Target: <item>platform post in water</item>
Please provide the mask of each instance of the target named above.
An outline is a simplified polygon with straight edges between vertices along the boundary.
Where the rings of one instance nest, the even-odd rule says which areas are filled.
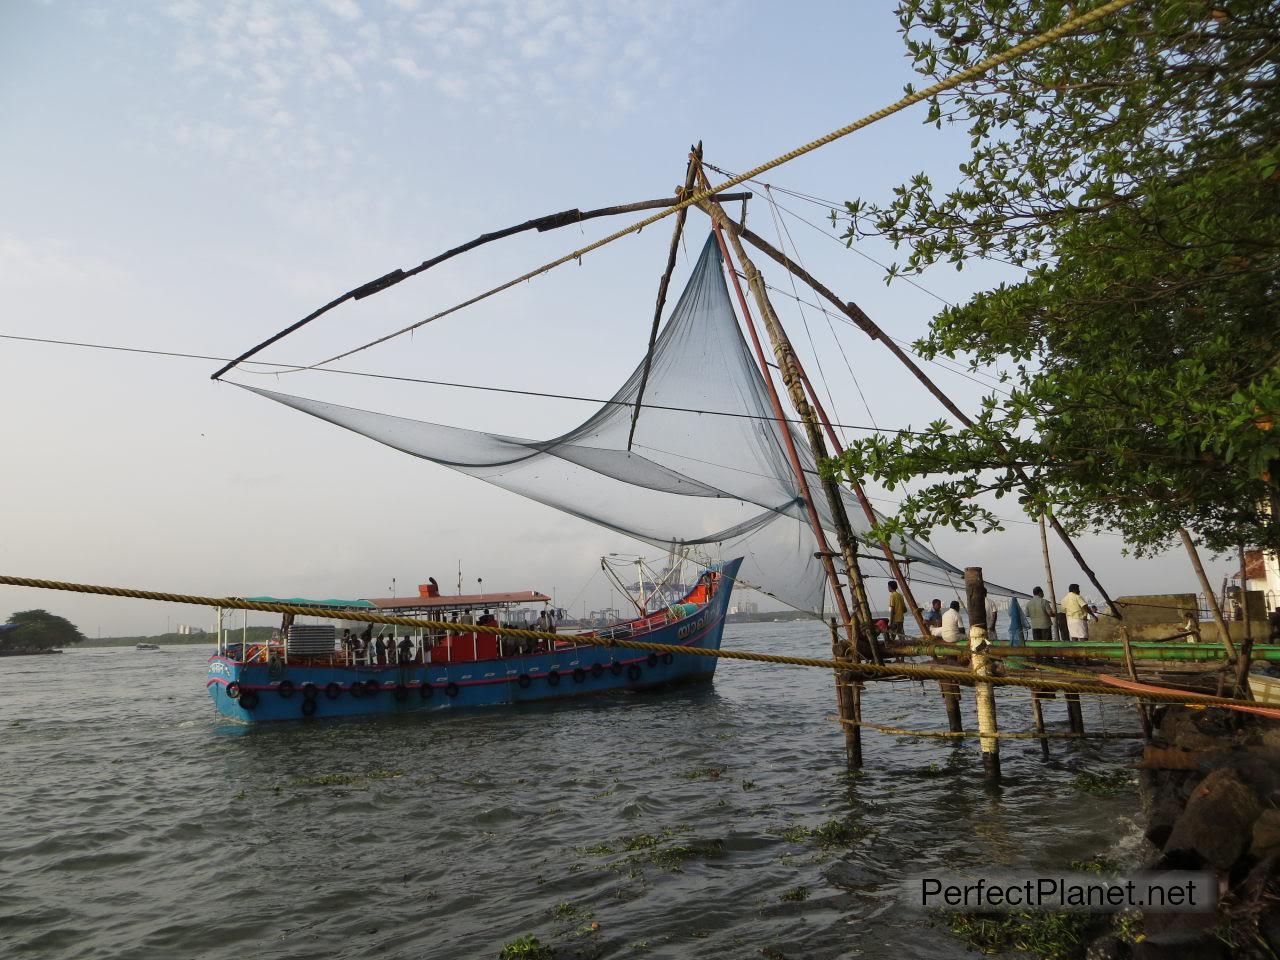
[[[847,761],[850,768],[861,768],[862,764],[860,714],[860,693],[859,680],[848,672],[836,670],[837,709],[845,739]],[[839,659],[843,651],[836,618],[832,617],[829,621],[833,658]],[[858,657],[855,649],[854,658]]]
[[[965,583],[969,622],[969,641],[972,671],[980,677],[991,676],[992,664],[985,651],[989,644],[987,633],[986,600],[987,593],[981,567],[965,567]],[[997,719],[993,685],[979,680],[975,685],[976,702],[984,776],[988,783],[998,784],[1001,778]]]
[[[1048,759],[1049,755],[1048,738],[1044,737],[1045,727],[1041,700],[1042,692],[1037,690],[1031,690],[1031,702],[1034,726],[1037,733],[1041,734],[1040,742],[1043,759]]]
[[[1075,734],[1083,735],[1085,730],[1079,694],[1067,692],[1064,696],[1067,710],[1069,730]]]
[[[1127,627],[1121,624],[1119,631],[1123,645],[1126,670],[1128,678],[1136,683],[1138,679]],[[1135,706],[1138,712],[1145,740],[1150,741],[1152,737],[1152,729],[1149,715],[1145,706],[1140,700],[1135,700]]]

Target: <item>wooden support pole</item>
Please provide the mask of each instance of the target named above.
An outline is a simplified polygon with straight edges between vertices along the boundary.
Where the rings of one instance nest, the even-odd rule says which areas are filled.
[[[762,277],[746,253],[733,228],[743,229],[731,221],[719,206],[708,205],[717,236],[722,244],[727,233],[760,313],[762,323],[770,339],[776,361],[793,406],[803,424],[815,464],[820,463],[825,456],[826,449],[813,410],[807,399],[794,349],[780,322],[766,293]],[[863,643],[871,658],[880,661],[867,594],[856,555],[857,544],[836,481],[822,476],[821,483],[836,532],[853,601],[853,630],[849,639],[855,644]],[[825,540],[820,519],[814,511],[812,521],[820,550],[826,551]],[[832,578],[832,585],[839,604],[848,613],[838,578]],[[792,444],[789,425],[780,424],[779,429],[788,444]],[[796,470],[801,483],[808,489],[797,460]],[[762,369],[766,380],[772,382],[767,365]],[[730,273],[736,287],[737,275]],[[732,266],[732,260],[726,254],[726,261]]]
[[[1041,699],[1041,691],[1033,690],[1031,702],[1035,732],[1044,735],[1045,727]],[[1049,758],[1049,746],[1047,737],[1041,736],[1040,741],[1042,756],[1045,760]]]
[[[951,732],[958,732],[963,730],[963,724],[960,705],[961,695],[959,683],[951,681],[940,681],[939,686],[943,699],[948,721],[948,727]]]
[[[746,227],[732,224],[729,228],[732,235],[739,236],[789,271],[848,317],[854,324],[871,338],[882,343],[943,406],[964,425],[974,429],[975,424],[924,372],[891,337],[886,334],[856,303],[842,301],[828,288],[783,253]],[[1081,569],[1106,602],[1117,619],[1123,619],[1122,614],[1085,560],[1070,536],[1055,517],[1050,516],[1049,520],[1054,530],[1066,546]],[[1022,467],[1015,463],[1009,466],[1028,488],[1032,486],[1031,480]],[[710,204],[702,203],[697,205],[710,215],[712,210],[719,209]],[[996,440],[995,447],[1002,453],[1008,456],[1008,450]]]
[[[1138,679],[1127,627],[1121,624],[1119,631],[1123,645],[1126,670],[1128,678],[1136,683]],[[1146,707],[1140,700],[1135,700],[1135,705],[1138,712],[1145,740],[1150,741],[1152,736],[1151,720]]]
[[[989,642],[987,635],[986,600],[987,593],[981,567],[965,567],[965,584],[969,623],[969,640],[972,670],[979,676],[991,676],[992,662],[985,652]],[[997,718],[993,686],[988,681],[975,683],[976,702],[984,776],[990,784],[999,784],[1001,777]]]
[[[862,767],[861,728],[857,724],[861,722],[860,707],[861,680],[848,674],[842,676],[840,671],[836,671],[837,708],[844,732],[847,764],[854,769]],[[842,652],[842,644],[840,640],[836,619],[832,617],[829,622],[831,637],[833,658],[840,659]],[[850,719],[854,724],[842,722]]]
[[[1180,527],[1179,532],[1182,540],[1200,584],[1202,590],[1205,594],[1215,621],[1222,635],[1222,644],[1226,648],[1229,660],[1233,662],[1237,661],[1237,651],[1231,639],[1228,628],[1216,595],[1209,582],[1199,557],[1198,552],[1189,532],[1185,527]]]
[[[922,609],[918,606],[910,588],[910,584],[888,541],[880,540],[879,545],[918,627],[922,638],[927,641],[931,635],[924,620]],[[813,387],[802,364],[797,356],[796,361],[798,371],[809,398],[822,424],[835,454],[839,454],[841,446],[832,424]],[[874,525],[878,520],[861,483],[853,474],[851,469],[845,468],[846,477],[869,525]],[[854,554],[858,559],[866,555]]]
[[[1073,693],[1065,693],[1064,697],[1067,709],[1069,730],[1073,733],[1084,734],[1085,730],[1081,705],[1079,694]]]
[[[1241,647],[1239,661],[1237,665],[1236,686],[1241,695],[1252,700],[1253,696],[1249,683],[1249,677],[1254,641],[1248,607],[1245,570],[1246,561],[1244,548],[1242,544],[1238,551],[1240,567],[1239,605],[1241,610],[1245,635]]]
[[[1039,526],[1042,548],[1042,552],[1050,603],[1052,611],[1052,623],[1053,635],[1059,643],[1068,643],[1068,637],[1064,636],[1063,628],[1058,614],[1056,589],[1054,585],[1045,521],[1045,516],[1043,511],[1039,518]]]
[[[688,208],[684,207],[676,213],[668,259],[660,280],[651,330],[628,436],[627,451],[630,452],[641,409],[668,289],[676,263],[680,240],[685,222]],[[688,163],[684,185],[677,195],[677,199],[683,199],[693,188],[702,156],[703,149],[701,141],[692,150]]]
[[[575,208],[529,220],[510,227],[484,234],[435,256],[408,270],[397,269],[347,292],[251,348],[227,363],[212,375],[211,379],[218,380],[222,375],[266,348],[300,329],[331,310],[349,301],[359,300],[371,296],[450,259],[488,243],[530,230],[545,232],[591,219],[677,205],[683,198],[678,196],[637,202],[583,211]],[[718,203],[723,203],[751,198],[751,192],[723,193],[711,199]]]

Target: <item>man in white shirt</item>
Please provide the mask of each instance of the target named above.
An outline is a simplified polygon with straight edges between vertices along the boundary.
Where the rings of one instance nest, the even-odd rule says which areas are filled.
[[[1068,594],[1061,601],[1060,608],[1066,616],[1070,640],[1088,640],[1088,630],[1089,607],[1079,592],[1079,584],[1069,584]]]
[[[960,608],[959,602],[953,600],[950,604],[949,608],[942,613],[941,627],[930,628],[932,635],[939,638],[944,642],[953,644],[964,643],[965,639],[964,629],[961,621]]]

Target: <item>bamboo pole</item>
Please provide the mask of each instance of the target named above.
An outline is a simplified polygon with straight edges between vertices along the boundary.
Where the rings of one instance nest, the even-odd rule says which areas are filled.
[[[966,567],[965,572],[965,583],[969,622],[969,642],[973,672],[981,678],[992,674],[992,662],[985,652],[988,645],[986,613],[986,591],[981,567]],[[975,685],[977,711],[984,776],[989,783],[998,784],[1001,778],[997,717],[993,686],[988,682],[979,681]]]
[[[1189,532],[1185,527],[1180,527],[1179,532],[1182,540],[1200,584],[1202,590],[1205,594],[1215,621],[1222,635],[1222,643],[1227,650],[1229,661],[1237,661],[1237,651],[1230,637],[1229,630],[1220,606],[1201,563],[1198,552]]]
[[[1069,729],[1074,733],[1081,734],[1085,733],[1084,723],[1079,693],[1065,693],[1064,697],[1067,709]]]
[[[1042,756],[1045,760],[1049,758],[1049,747],[1048,740],[1045,734],[1045,728],[1040,691],[1032,691],[1031,704],[1035,731],[1040,735],[1040,741]]]
[[[836,676],[837,708],[844,732],[848,765],[856,769],[862,767],[861,729],[859,725],[861,720],[860,705],[861,681],[853,677],[842,677],[841,672],[837,669]],[[829,620],[833,658],[839,659],[842,652],[837,623],[834,617]]]
[[[729,231],[741,237],[792,273],[848,317],[854,324],[871,338],[882,343],[943,406],[964,425],[973,428],[977,426],[888,335],[855,303],[842,301],[834,293],[805,270],[748,228],[732,224]],[[1051,525],[1071,553],[1077,564],[1104,599],[1117,619],[1123,619],[1122,614],[1080,552],[1070,536],[1055,517],[1050,516]],[[1032,485],[1030,478],[1019,464],[1009,465],[1028,488]],[[1001,453],[1008,454],[1007,450],[998,439],[993,443]],[[713,206],[700,202],[699,207],[709,214]]]
[[[802,422],[816,465],[825,457],[825,446],[812,408],[807,401],[794,350],[774,310],[765,290],[762,278],[731,227],[736,226],[719,207],[709,206],[714,226],[721,243],[727,232],[761,315],[761,321],[770,339],[779,369],[793,406]],[[853,600],[856,631],[849,637],[852,642],[864,642],[873,660],[879,663],[879,652],[874,639],[869,601],[856,555],[857,545],[840,494],[839,485],[830,477],[822,477],[821,482],[835,528]],[[813,522],[821,550],[826,551],[820,518],[814,513]],[[843,606],[843,594],[833,577],[833,587]],[[782,424],[781,431],[788,438],[791,430]],[[765,379],[771,379],[766,365],[764,369]],[[731,272],[736,287],[738,278]],[[726,256],[726,261],[732,266],[732,260]]]
[[[1128,678],[1132,681],[1138,681],[1135,663],[1127,627],[1121,625],[1119,629],[1124,649],[1124,657]],[[1151,721],[1145,706],[1139,701],[1135,701],[1135,705],[1138,712],[1145,740],[1151,741],[1152,733]]]
[[[575,208],[532,219],[516,225],[484,234],[435,256],[408,270],[397,269],[347,292],[251,348],[227,363],[211,376],[214,380],[271,345],[295,332],[331,310],[348,301],[364,299],[450,259],[488,243],[530,230],[543,232],[596,218],[674,206],[685,198],[677,196],[624,204],[584,211]],[[750,192],[720,194],[711,199],[718,203],[751,198]]]
[[[669,285],[676,263],[680,240],[689,208],[685,207],[676,212],[668,259],[660,280],[649,340],[627,441],[627,452],[631,451],[635,432],[650,371],[652,359]],[[682,190],[677,193],[677,199],[683,199],[693,188],[703,150],[701,140],[692,150],[688,162],[686,177]]]
[[[1042,549],[1042,553],[1050,599],[1052,614],[1053,636],[1061,643],[1068,643],[1068,638],[1063,635],[1063,628],[1060,622],[1058,614],[1056,589],[1054,585],[1045,521],[1045,515],[1042,511],[1039,518],[1039,527]]]
[[[1245,635],[1241,647],[1236,677],[1237,688],[1242,696],[1252,699],[1252,693],[1249,683],[1249,677],[1254,641],[1248,607],[1248,593],[1245,588],[1247,581],[1245,574],[1245,547],[1241,545],[1238,550],[1240,565],[1239,603],[1242,614]]]
[[[843,651],[849,659],[859,660],[859,637],[864,636],[869,649],[878,662],[875,644],[870,632],[869,611],[858,615],[860,623],[856,629],[838,576],[820,519],[788,424],[748,306],[732,264],[721,223],[713,220],[714,231],[726,266],[730,267],[730,276],[778,424],[778,428],[806,510],[824,568],[848,637],[847,652],[837,646],[832,648],[837,660]],[[860,768],[862,763],[861,741],[855,727],[843,723],[847,764],[853,768]],[[860,720],[860,689],[849,689],[847,698],[841,689],[840,676],[836,673],[837,705],[843,714],[849,712],[854,720]],[[801,394],[797,413],[811,425],[813,416]],[[779,343],[766,323],[766,328],[774,340],[775,357],[780,353]],[[709,208],[717,211],[725,222],[731,222],[716,205]]]

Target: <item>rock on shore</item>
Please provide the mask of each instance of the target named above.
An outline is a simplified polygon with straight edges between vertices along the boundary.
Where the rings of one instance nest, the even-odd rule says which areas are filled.
[[[1196,914],[1146,913],[1128,920],[1124,934],[1111,934],[1096,941],[1088,950],[1088,957],[1142,960],[1213,960],[1233,958],[1280,958],[1280,724],[1219,709],[1193,709],[1176,706],[1158,710],[1155,740],[1143,763],[1140,784],[1148,817],[1146,836],[1159,854],[1148,866],[1154,870],[1203,870],[1218,878],[1219,902],[1215,913]]]

